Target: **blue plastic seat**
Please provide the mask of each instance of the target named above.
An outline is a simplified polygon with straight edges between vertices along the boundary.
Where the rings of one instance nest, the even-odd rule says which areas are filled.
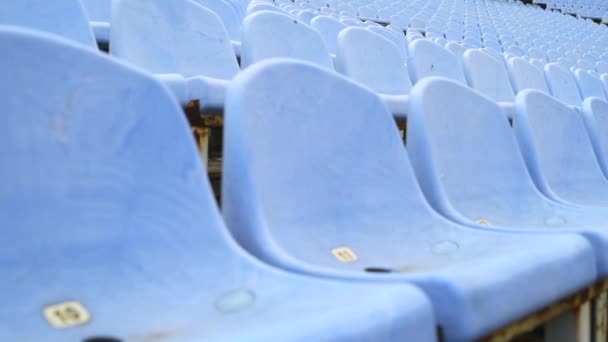
[[[192,100],[199,100],[201,108],[207,109],[223,108],[226,85],[239,71],[239,67],[228,35],[219,17],[211,11],[190,0],[115,0],[113,9],[110,51],[112,55],[138,66],[154,74],[166,83],[183,106]]]
[[[542,92],[549,93],[543,70],[533,65],[520,57],[513,57],[508,60],[507,64],[509,71],[509,75],[514,89],[517,93],[526,89],[535,89]]]
[[[81,0],[85,8],[96,40],[101,43],[109,43],[110,33],[111,4],[112,0]]]
[[[608,178],[608,103],[607,101],[592,97],[586,99],[583,103],[583,115],[592,146],[597,160],[606,178]]]
[[[317,30],[321,35],[327,47],[329,52],[334,55],[336,54],[337,37],[340,32],[348,26],[335,19],[331,17],[327,16],[317,16],[311,20],[311,26]]]
[[[557,63],[550,63],[545,66],[544,73],[551,94],[555,97],[567,104],[580,107],[582,104],[581,98],[576,81],[571,72]]]
[[[538,190],[530,176],[514,133],[508,121],[496,103],[472,90],[445,79],[433,79],[414,87],[410,93],[408,124],[407,148],[423,191],[433,207],[443,215],[453,221],[486,229],[505,231],[527,232],[531,231],[551,233],[568,231],[583,234],[594,245],[600,278],[608,276],[608,210],[601,208],[587,208],[568,205],[549,199]]]
[[[604,175],[596,158],[583,118],[577,110],[548,95],[533,91],[529,91],[520,94],[517,99],[517,112],[514,122],[514,127],[528,168],[537,187],[548,197],[558,200],[588,206],[601,206],[608,207],[608,180]]]
[[[409,47],[408,64],[408,68],[411,79],[415,83],[426,77],[435,76],[439,76],[449,78],[466,85],[465,76],[460,63],[457,57],[449,51],[433,42],[427,39],[418,39],[410,43]]]
[[[55,34],[80,43],[91,48],[97,49],[97,45],[84,8],[79,0],[20,0],[16,1],[3,1],[0,5],[0,25],[5,25],[18,26],[50,33]]]
[[[319,32],[307,25],[288,15],[272,11],[259,11],[247,16],[243,22],[241,66],[244,68],[266,59],[279,57],[294,58],[314,63],[333,70],[333,62],[327,47]]]
[[[480,93],[497,102],[513,103],[515,96],[503,60],[498,57],[480,49],[469,49],[464,54],[465,73],[469,85]]]
[[[381,341],[434,341],[435,330],[430,303],[419,290],[409,286],[328,281],[289,274],[269,267],[249,256],[232,240],[223,223],[181,109],[162,85],[143,73],[63,39],[0,29],[0,44],[4,47],[0,59],[0,90],[12,100],[4,103],[0,123],[0,157],[2,181],[0,196],[3,245],[0,249],[0,289],[3,305],[0,309],[0,340],[54,342],[117,339],[133,341],[343,341],[354,340]],[[31,94],[45,94],[38,101],[30,101]],[[62,308],[50,305],[71,301]]]
[[[267,262],[289,270],[323,277],[385,282],[413,283],[423,289],[432,300],[438,322],[442,327],[447,341],[471,341],[560,298],[593,281],[596,275],[592,250],[585,240],[576,235],[550,236],[486,232],[460,226],[444,219],[430,209],[419,189],[393,118],[378,97],[369,90],[337,74],[309,63],[287,60],[272,60],[249,68],[233,81],[228,94],[225,121],[222,208],[229,228],[245,248]]]
[[[346,76],[365,85],[381,96],[390,111],[396,116],[405,116],[407,112],[407,98],[411,85],[407,69],[396,47],[390,41],[367,29],[358,27],[349,27],[341,32],[338,37],[338,53],[336,57],[336,70]]]
[[[583,99],[594,96],[605,100],[606,98],[603,85],[600,79],[596,77],[586,70],[579,69],[574,72],[574,75],[578,86],[580,94]]]

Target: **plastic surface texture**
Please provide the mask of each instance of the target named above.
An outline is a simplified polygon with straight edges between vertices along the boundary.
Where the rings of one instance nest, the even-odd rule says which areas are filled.
[[[430,306],[421,292],[410,286],[352,283],[319,280],[288,274],[263,265],[244,253],[231,239],[221,220],[183,112],[160,83],[140,72],[104,56],[50,36],[0,29],[0,44],[4,47],[0,59],[0,89],[7,97],[0,120],[0,157],[2,181],[0,198],[3,208],[0,218],[5,243],[0,251],[0,289],[3,305],[0,309],[0,341],[82,341],[93,336],[110,336],[124,340],[203,341],[312,341],[377,340],[435,341],[435,329]],[[73,328],[55,329],[41,315],[46,305],[75,300],[88,309],[91,319],[88,324]]]
[[[225,115],[223,199],[223,213],[232,232],[244,247],[265,261],[292,271],[333,278],[406,283],[411,282],[421,287],[433,302],[438,321],[449,341],[469,341],[480,337],[593,281],[596,276],[592,250],[585,240],[575,235],[549,236],[485,232],[460,226],[444,219],[432,211],[419,189],[393,119],[380,100],[368,90],[349,80],[312,64],[288,60],[272,60],[253,66],[237,77],[229,90]],[[347,246],[358,256],[354,262],[342,262],[332,255],[332,249]],[[380,270],[384,273],[369,273],[364,271]]]

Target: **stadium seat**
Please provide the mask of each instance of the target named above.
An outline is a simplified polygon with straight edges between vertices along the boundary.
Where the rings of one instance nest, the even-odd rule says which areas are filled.
[[[550,63],[545,66],[544,70],[550,94],[567,104],[580,107],[582,104],[581,98],[575,78],[570,71],[561,66],[557,63]]]
[[[480,49],[469,49],[464,54],[465,73],[469,85],[480,93],[497,102],[512,103],[514,100],[514,94],[503,60],[487,52]]]
[[[431,305],[420,291],[404,284],[371,284],[314,279],[290,274],[271,268],[250,257],[233,241],[223,223],[181,109],[162,85],[142,72],[62,38],[1,28],[0,89],[11,100],[4,102],[0,123],[1,203],[0,224],[5,242],[0,250],[0,287],[4,304],[0,309],[0,341],[17,341],[243,341],[436,341]],[[33,102],[31,94],[45,94]]]
[[[337,37],[341,30],[345,29],[347,26],[335,19],[331,17],[327,16],[316,16],[311,22],[311,26],[317,30],[321,34],[330,54],[335,56],[336,52]]]
[[[367,29],[381,36],[394,43],[395,47],[396,46],[403,61],[405,64],[407,60],[407,46],[406,48],[407,41],[403,32],[403,31],[400,32],[389,29],[382,27],[368,27]]]
[[[409,47],[408,62],[408,68],[411,79],[415,83],[426,77],[433,76],[439,76],[449,78],[466,85],[465,76],[457,57],[449,51],[433,42],[427,39],[418,39],[410,43]]]
[[[198,4],[209,9],[215,13],[221,20],[229,36],[232,41],[237,43],[241,41],[241,28],[240,21],[233,7],[229,5],[229,3],[223,0],[193,0]]]
[[[446,79],[434,79],[415,86],[410,93],[408,124],[407,148],[423,191],[433,207],[443,215],[453,221],[486,230],[549,233],[570,231],[584,235],[594,246],[599,276],[604,279],[608,273],[608,211],[603,208],[585,208],[563,204],[543,196],[534,184],[526,167],[514,133],[507,120],[496,103],[472,90]],[[441,97],[445,101],[436,101]]]
[[[513,57],[508,60],[507,65],[508,66],[510,79],[515,91],[518,93],[523,90],[528,89],[535,89],[548,94],[549,92],[543,70],[536,67],[523,59],[519,57]]]
[[[600,99],[591,97],[584,100],[583,105],[583,115],[596,158],[606,178],[608,178],[608,102]]]
[[[533,91],[528,91],[518,95],[516,107],[517,111],[514,121],[514,128],[526,163],[535,183],[544,195],[555,200],[588,206],[601,206],[608,207],[608,180],[604,175],[596,158],[583,118],[577,110],[548,95]]]
[[[580,94],[583,99],[593,96],[598,97],[602,99],[606,99],[604,92],[604,88],[602,83],[599,78],[597,78],[587,71],[585,70],[579,69],[574,72],[575,78],[577,82]]]
[[[381,96],[390,111],[396,116],[406,116],[407,106],[407,98],[411,85],[407,69],[396,47],[389,41],[367,29],[356,27],[349,27],[341,32],[338,37],[338,53],[336,57],[336,70],[350,78],[365,85]]]
[[[91,48],[97,49],[97,45],[87,16],[80,0],[18,0],[14,1],[3,1],[0,5],[0,25],[18,26],[50,33],[55,34],[80,43]]]
[[[190,0],[115,0],[113,8],[110,53],[117,57],[140,67],[154,74],[166,83],[183,106],[192,100],[199,100],[202,110],[223,108],[226,83],[240,71],[229,37],[219,17],[211,11]]]
[[[85,8],[96,40],[101,43],[109,43],[111,8],[111,0],[81,0]]]
[[[596,278],[592,249],[585,240],[576,235],[550,236],[488,232],[463,227],[445,220],[431,210],[420,192],[393,119],[378,97],[365,88],[328,70],[310,63],[281,59],[261,63],[243,72],[231,84],[226,105],[222,207],[228,226],[241,245],[264,261],[289,270],[317,276],[369,281],[414,283],[425,291],[433,303],[437,319],[447,341],[469,341],[477,339],[586,285]]]
[[[333,69],[333,62],[327,47],[320,34],[313,28],[288,15],[271,11],[261,11],[248,15],[243,22],[243,32],[241,66],[244,68],[266,59],[279,57],[294,58],[315,63],[326,68]]]

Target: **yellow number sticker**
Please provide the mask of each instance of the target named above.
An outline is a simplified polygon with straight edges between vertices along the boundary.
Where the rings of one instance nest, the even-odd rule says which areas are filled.
[[[348,247],[337,247],[332,250],[332,254],[340,261],[344,263],[350,263],[355,262],[358,258],[354,251]]]
[[[51,325],[56,328],[67,328],[84,324],[90,321],[90,314],[84,306],[78,302],[74,301],[68,301],[48,306],[44,310],[44,316]]]
[[[491,224],[488,220],[484,219],[478,219],[476,222],[477,224],[486,226],[490,226]]]

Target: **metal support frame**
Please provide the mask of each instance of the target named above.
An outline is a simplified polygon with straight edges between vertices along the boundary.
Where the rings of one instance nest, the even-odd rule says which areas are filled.
[[[481,340],[485,342],[501,342],[510,341],[539,327],[544,327],[544,342],[607,342],[608,302],[608,280],[603,280],[541,310],[508,325]]]

